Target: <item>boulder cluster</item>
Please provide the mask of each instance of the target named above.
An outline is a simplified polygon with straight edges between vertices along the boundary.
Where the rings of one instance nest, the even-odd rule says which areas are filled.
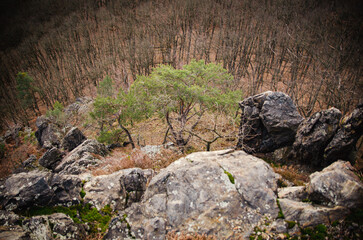
[[[169,234],[205,234],[220,239],[280,239],[300,234],[303,229],[321,224],[329,224],[342,219],[363,206],[363,184],[349,161],[337,160],[345,157],[344,151],[351,151],[361,133],[362,105],[342,120],[340,111],[334,108],[317,113],[305,120],[299,114],[287,94],[267,92],[247,99],[240,103],[243,113],[238,146],[245,150],[226,150],[193,153],[178,160],[158,172],[150,169],[133,168],[120,170],[107,175],[94,176],[88,168],[101,164],[110,149],[95,140],[87,139],[78,128],[70,127],[66,133],[42,116],[37,122],[38,130],[36,135],[40,145],[47,150],[41,158],[31,157],[23,163],[23,167],[7,178],[0,180],[0,239],[87,239],[92,230],[104,231],[104,239],[168,239]],[[253,152],[269,152],[285,146],[291,146],[290,155],[309,163],[327,167],[310,175],[310,181],[303,186],[282,187],[284,180],[266,161],[249,154]],[[100,224],[95,226],[96,216],[101,216]]]
[[[319,168],[324,167],[338,160],[354,161],[354,152],[356,144],[363,133],[363,103],[359,104],[355,110],[349,115],[343,118],[341,112],[334,107],[323,111],[317,112],[308,118],[304,119],[299,113],[291,98],[284,93],[268,91],[245,99],[239,104],[242,111],[241,118],[241,122],[237,147],[249,153],[265,153],[272,152],[283,147],[291,147],[285,157],[291,160],[296,160],[304,164]]]

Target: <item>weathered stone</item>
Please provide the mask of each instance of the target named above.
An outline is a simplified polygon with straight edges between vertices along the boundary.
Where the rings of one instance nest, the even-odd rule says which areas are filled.
[[[134,203],[117,217],[112,220],[105,239],[122,239],[132,236],[143,239],[164,239],[168,231],[174,230],[187,233],[212,234],[221,239],[227,238],[247,238],[257,222],[265,216],[270,215],[275,218],[278,212],[276,201],[277,181],[278,177],[267,163],[242,151],[236,151],[232,153],[225,151],[217,151],[215,152],[206,152],[194,153],[176,161],[163,170],[152,179],[140,203]]]
[[[56,168],[55,171],[56,172],[64,174],[73,174],[77,175],[86,171],[88,167],[97,165],[101,160],[99,159],[106,155],[108,151],[104,145],[100,143],[95,140],[86,140],[80,145],[68,154]]]
[[[73,114],[81,114],[88,113],[91,107],[93,102],[91,98],[89,97],[79,97],[81,98],[77,98],[75,102],[71,104],[64,108],[64,111],[67,116],[69,116]]]
[[[36,156],[32,154],[31,154],[28,159],[25,160],[22,164],[23,167],[34,167],[33,163],[37,160]]]
[[[47,216],[38,216],[28,219],[24,220],[22,226],[25,231],[29,234],[30,238],[31,239],[44,240],[48,240],[52,239],[52,232],[49,225],[47,221]]]
[[[8,226],[19,225],[22,218],[16,214],[10,211],[0,210],[0,226]]]
[[[71,151],[79,145],[86,140],[86,138],[83,134],[77,127],[73,127],[65,136],[62,143],[63,148],[68,151]]]
[[[57,213],[47,216],[38,216],[27,219],[23,221],[23,228],[28,234],[31,239],[41,240],[60,239],[84,239],[86,234],[84,225],[79,224],[75,224],[72,219],[68,216],[62,213]]]
[[[268,91],[245,99],[241,102],[239,104],[242,111],[241,120],[241,124],[239,134],[239,140],[237,146],[250,153],[255,152],[271,152],[279,148],[291,145],[294,141],[296,130],[303,119],[297,110],[293,102],[289,96],[281,92],[274,92]]]
[[[48,217],[48,221],[52,231],[54,239],[83,239],[86,237],[86,233],[85,228],[83,225],[79,224],[75,224],[73,220],[68,216],[62,213],[56,213],[49,216]]]
[[[334,108],[330,108],[330,109],[315,113],[311,117],[307,119],[300,125],[296,135],[295,141],[291,153],[290,158],[295,159],[301,162],[318,167],[323,165],[323,158],[324,150],[337,131],[339,125],[339,121],[342,115],[338,109]]]
[[[136,168],[126,169],[118,171],[109,175],[105,175],[94,177],[88,182],[85,183],[84,188],[86,194],[84,200],[86,203],[90,203],[94,206],[99,210],[106,205],[110,205],[113,210],[123,210],[126,206],[130,206],[134,202],[139,201],[146,187],[146,182],[151,179],[152,175],[149,171],[154,172],[151,170],[143,170]]]
[[[292,187],[278,188],[278,194],[279,198],[286,198],[291,200],[300,201],[307,199],[308,195],[306,191],[305,186],[296,186]]]
[[[48,183],[51,174],[46,172],[38,171],[37,170],[26,173],[21,173],[13,175],[7,179],[4,184],[3,188],[0,189],[0,200],[1,206],[7,210],[13,210],[18,208],[23,209],[31,206],[44,205],[48,204],[51,199],[52,195],[52,191],[49,186]]]
[[[31,239],[28,233],[20,226],[16,225],[17,226],[4,226],[1,228],[0,235],[0,239],[3,240],[27,240]]]
[[[343,206],[349,208],[359,208],[363,206],[363,185],[359,178],[353,173],[353,168],[349,162],[338,161],[327,167],[320,172],[313,173],[310,177],[310,181],[307,186],[307,191],[311,200],[319,202],[326,205],[336,205]]]
[[[57,148],[54,147],[46,151],[43,156],[39,159],[39,164],[44,167],[49,169],[54,170],[56,167],[61,161],[64,155],[64,153],[62,152]]]
[[[6,179],[0,187],[0,202],[1,208],[9,211],[17,209],[18,210],[24,210],[36,206],[45,206],[62,204],[65,205],[70,205],[80,203],[81,180],[75,176],[70,176],[50,173],[48,172],[35,170],[25,173],[15,174]]]
[[[49,204],[52,205],[58,205],[60,204],[69,206],[70,205],[74,205],[80,203],[81,199],[80,194],[82,187],[82,180],[76,176],[72,175],[54,174],[49,183],[49,185],[51,188],[53,192],[52,194],[52,198]]]
[[[35,135],[40,145],[41,146],[47,149],[48,149],[54,146],[55,147],[59,148],[61,143],[62,135],[63,135],[60,129],[54,124],[49,121],[45,116],[40,116],[42,117],[38,117],[36,121],[36,125],[38,129],[35,133]]]
[[[120,177],[121,195],[124,200],[125,198],[125,208],[131,206],[131,204],[135,202],[139,202],[146,189],[147,177],[146,177],[141,169],[133,169]]]
[[[363,104],[360,104],[354,111],[343,119],[340,128],[334,137],[325,149],[324,152],[324,165],[326,166],[338,160],[344,160],[349,161],[353,163],[355,159],[354,156],[355,147],[358,140],[363,134]]]
[[[336,206],[331,208],[327,207],[318,206],[314,206],[310,204],[291,200],[289,199],[280,199],[279,202],[283,213],[286,220],[291,221],[295,221],[299,223],[300,227],[304,228],[321,224],[329,224],[336,220],[342,219],[350,213],[349,209],[341,206]]]

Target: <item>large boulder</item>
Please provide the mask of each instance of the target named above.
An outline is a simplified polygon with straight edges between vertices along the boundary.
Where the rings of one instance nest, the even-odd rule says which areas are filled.
[[[71,151],[87,139],[83,134],[77,127],[73,127],[65,136],[62,143],[63,148],[68,151]]]
[[[83,200],[87,203],[90,203],[94,206],[99,210],[106,205],[110,205],[113,210],[122,210],[131,205],[132,203],[140,201],[141,197],[145,191],[147,182],[152,178],[154,172],[151,170],[144,170],[137,168],[133,168],[129,169],[124,169],[108,175],[103,175],[91,178],[90,181],[86,182],[84,186],[84,190],[86,194]]]
[[[35,206],[45,206],[62,204],[67,205],[77,204],[81,201],[80,194],[82,182],[79,178],[72,176],[53,174],[49,172],[35,170],[24,173],[14,174],[4,181],[0,186],[0,207],[9,211],[16,210],[25,210]]]
[[[60,128],[54,124],[50,122],[51,121],[44,116],[40,116],[42,117],[38,117],[36,121],[36,125],[38,129],[35,133],[35,135],[40,145],[41,146],[47,149],[49,149],[53,147],[57,147],[58,149],[60,147],[63,134]]]
[[[316,202],[330,206],[343,206],[349,208],[359,208],[363,207],[363,185],[359,178],[354,174],[353,168],[349,162],[338,161],[327,167],[320,172],[313,173],[310,177],[310,180],[307,187],[307,191],[310,199]]]
[[[278,211],[276,201],[277,181],[278,177],[267,163],[242,151],[228,152],[230,151],[217,151],[194,153],[176,161],[163,170],[152,179],[140,203],[134,203],[111,221],[108,232],[104,239],[124,239],[130,237],[134,237],[138,239],[165,239],[166,234],[172,230],[185,233],[214,234],[220,239],[231,238],[246,238],[250,233],[257,222],[264,217],[269,216],[276,218]],[[139,189],[138,184],[132,184],[134,189]]]
[[[323,166],[323,158],[324,150],[331,140],[335,134],[339,126],[339,122],[342,116],[341,112],[335,108],[330,108],[330,109],[321,111],[314,114],[309,118],[303,121],[304,122],[300,125],[296,134],[295,142],[293,143],[293,147],[289,157],[292,159],[297,160],[303,163],[318,167]]]
[[[271,152],[277,149],[285,146],[292,145],[299,124],[303,121],[303,117],[298,112],[296,107],[290,97],[284,93],[268,91],[257,95],[249,97],[240,102],[239,105],[242,111],[238,142],[237,147],[242,149],[249,153],[258,152]]]
[[[36,170],[31,172],[15,174],[8,178],[0,187],[0,203],[3,209],[9,210],[20,209],[25,209],[29,207],[40,205],[41,206],[47,205],[50,201],[52,197],[52,190],[48,183],[51,177],[51,173]]]
[[[56,167],[61,161],[64,155],[64,153],[62,152],[57,148],[54,147],[46,151],[41,158],[39,160],[39,164],[44,167],[49,169],[54,170]]]
[[[73,174],[77,175],[82,173],[86,171],[90,166],[95,166],[101,162],[101,158],[105,156],[108,152],[106,147],[102,144],[95,140],[86,140],[67,155],[55,169],[55,172],[63,174]]]
[[[363,133],[363,102],[350,114],[343,119],[340,128],[334,137],[326,147],[324,151],[324,165],[332,164],[331,163],[340,159],[352,162],[356,159],[352,154],[355,150],[356,143]]]

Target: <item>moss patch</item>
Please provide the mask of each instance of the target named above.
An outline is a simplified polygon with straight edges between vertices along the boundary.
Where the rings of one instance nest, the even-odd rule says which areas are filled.
[[[89,233],[97,233],[101,228],[101,232],[105,232],[111,219],[112,214],[112,210],[109,205],[107,205],[99,211],[90,204],[88,203],[86,204],[80,204],[68,207],[63,206],[47,207],[34,207],[27,211],[19,214],[29,217],[37,216],[42,215],[50,215],[54,213],[63,213],[67,215],[76,223],[87,223],[90,227]]]

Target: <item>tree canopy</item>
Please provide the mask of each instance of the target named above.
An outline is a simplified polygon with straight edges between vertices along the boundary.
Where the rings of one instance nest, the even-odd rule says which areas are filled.
[[[231,89],[233,84],[233,77],[221,65],[212,63],[206,64],[203,60],[197,61],[193,60],[190,64],[186,65],[181,69],[176,69],[168,65],[161,65],[153,70],[149,76],[139,76],[131,88],[130,92],[139,103],[143,103],[148,108],[148,112],[153,112],[158,113],[160,117],[166,120],[169,129],[173,140],[178,146],[182,147],[186,145],[190,139],[193,131],[206,111],[219,111],[228,114],[234,113],[237,109],[237,99],[240,99],[242,95],[241,91],[234,91]]]

